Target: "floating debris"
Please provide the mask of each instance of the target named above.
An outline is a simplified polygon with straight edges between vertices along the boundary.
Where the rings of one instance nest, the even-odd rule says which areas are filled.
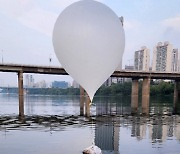
[[[102,152],[100,148],[94,145],[93,145],[89,147],[84,150],[83,149],[83,154],[102,154]]]

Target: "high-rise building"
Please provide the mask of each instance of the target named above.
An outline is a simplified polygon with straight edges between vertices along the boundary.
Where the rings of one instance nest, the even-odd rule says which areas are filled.
[[[167,72],[171,72],[172,64],[172,53],[173,49],[172,46],[169,42],[164,42],[164,44],[161,42],[159,42],[155,47],[153,53],[153,61],[152,70],[155,71]]]
[[[29,88],[29,75],[27,73],[25,76],[25,87],[28,88]]]
[[[62,81],[53,81],[52,84],[52,88],[62,88],[63,89],[68,88],[68,82]]]
[[[178,64],[178,72],[180,72],[180,55],[179,53]]]
[[[173,72],[177,72],[178,70],[178,57],[179,57],[178,53],[178,49],[173,49],[172,52],[172,64],[171,71]]]
[[[27,74],[25,77],[25,87],[28,88],[32,88],[34,85],[34,79],[33,75],[31,75]]]
[[[149,48],[148,50],[145,46],[140,49],[141,50],[135,51],[134,60],[134,70],[136,70],[149,71],[149,62],[150,58],[149,53]]]
[[[30,80],[29,78],[30,83],[30,87],[33,87],[34,83],[34,80],[33,75],[30,75]]]
[[[116,77],[109,77],[104,83],[103,85],[106,86],[110,86],[114,83],[115,84],[120,83],[124,83],[125,79],[124,78]]]

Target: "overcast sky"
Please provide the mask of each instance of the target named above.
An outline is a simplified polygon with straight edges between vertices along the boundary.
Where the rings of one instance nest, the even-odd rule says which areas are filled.
[[[49,66],[49,57],[52,56],[52,61],[51,65],[56,66],[61,66],[54,53],[52,42],[52,33],[54,24],[59,14],[69,5],[78,0],[0,0],[0,64],[2,61],[2,55],[3,57],[4,63],[27,64],[36,65],[44,65]],[[169,41],[176,48],[180,48],[180,0],[98,0],[108,6],[119,16],[124,16],[125,22],[124,26],[126,39],[126,45],[123,60],[123,66],[126,65],[133,64],[134,51],[139,49],[143,46],[147,46],[151,52],[151,58],[153,47],[160,41]],[[0,75],[0,85],[15,85],[16,81],[16,74],[2,73]],[[66,76],[53,76],[35,75],[36,82],[44,79],[49,82],[53,80],[64,80],[71,81],[72,79]]]

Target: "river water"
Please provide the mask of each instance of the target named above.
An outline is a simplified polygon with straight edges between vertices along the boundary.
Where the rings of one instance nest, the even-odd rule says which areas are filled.
[[[80,116],[80,98],[77,96],[41,96],[37,95],[29,96],[25,96],[25,118],[18,117],[18,96],[15,94],[0,94],[0,154],[80,154],[86,148],[94,144],[101,148],[104,154],[135,154],[180,154],[180,101],[175,111],[173,107],[173,96],[161,97],[151,97],[150,100],[149,115],[142,115],[140,106],[137,114],[131,114],[131,100],[130,96],[108,97],[96,97],[90,111],[91,117]]]

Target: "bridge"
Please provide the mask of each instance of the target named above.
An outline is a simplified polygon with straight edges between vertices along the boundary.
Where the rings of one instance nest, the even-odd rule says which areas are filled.
[[[138,93],[139,85],[138,83],[139,79],[143,79],[142,84],[142,112],[144,113],[148,113],[149,111],[149,107],[150,87],[150,80],[153,79],[164,79],[175,80],[174,93],[174,105],[175,107],[178,101],[179,89],[178,87],[180,79],[180,73],[168,72],[163,72],[143,71],[136,71],[122,70],[120,71],[115,71],[111,76],[111,77],[124,78],[132,78],[132,84],[131,103],[132,111],[136,113],[138,106]],[[64,69],[64,68],[52,66],[51,67],[45,66],[25,65],[11,64],[0,64],[0,72],[15,72],[18,74],[18,78],[19,98],[19,115],[24,115],[24,101],[23,80],[23,73],[30,73],[45,74],[64,75],[68,75],[68,74]],[[80,88],[80,93],[81,95],[85,95],[84,89]],[[86,104],[90,103],[89,100]]]
[[[14,72],[18,73],[22,72],[23,73],[29,73],[46,74],[63,75],[68,75],[68,73],[63,69],[65,68],[57,67],[53,66],[53,67],[44,66],[26,65],[8,64],[0,64],[0,71],[3,72]],[[180,73],[168,72],[164,72],[142,71],[136,71],[122,70],[120,71],[116,71],[110,76],[114,77],[129,78],[145,78],[158,79],[162,79],[179,80],[180,78]]]

